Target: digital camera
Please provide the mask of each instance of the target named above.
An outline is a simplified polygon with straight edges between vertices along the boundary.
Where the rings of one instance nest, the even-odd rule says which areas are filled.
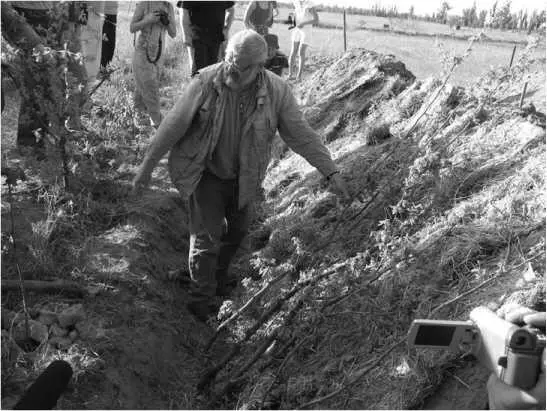
[[[495,373],[506,383],[520,388],[527,389],[533,387],[537,380],[540,370],[541,355],[545,346],[545,335],[537,329],[526,326],[520,327],[504,320],[486,307],[478,307],[471,311],[469,321],[449,321],[422,319],[414,320],[410,328],[408,336],[409,346],[413,348],[428,348],[467,352],[475,356],[486,368]]]
[[[166,26],[169,25],[169,18],[168,13],[162,10],[158,11],[156,11],[156,15],[158,15],[161,23]]]

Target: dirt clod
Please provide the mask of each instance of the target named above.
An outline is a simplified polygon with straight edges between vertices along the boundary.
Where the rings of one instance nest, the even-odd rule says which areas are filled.
[[[59,326],[66,328],[72,326],[85,319],[86,315],[82,304],[78,304],[69,307],[62,311],[58,316]]]

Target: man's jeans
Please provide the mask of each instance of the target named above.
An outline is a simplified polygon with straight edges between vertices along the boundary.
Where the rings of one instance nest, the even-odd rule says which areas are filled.
[[[190,245],[189,256],[189,268],[192,282],[191,293],[197,300],[206,300],[215,295],[217,291],[232,284],[236,280],[236,276],[228,277],[228,270],[230,263],[247,232],[251,219],[250,205],[238,210],[238,187],[237,180],[223,180],[205,171],[195,191],[189,198]]]
[[[194,64],[192,68],[192,76],[197,73],[200,69],[216,63],[218,62],[219,52],[221,42],[204,41],[197,39],[192,41],[192,45],[194,52]]]

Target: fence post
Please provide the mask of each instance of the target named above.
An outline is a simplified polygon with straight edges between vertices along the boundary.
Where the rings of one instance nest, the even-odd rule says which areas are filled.
[[[524,84],[521,94],[519,106],[519,110],[520,109],[522,108],[525,96],[528,84],[528,82],[527,80]]]
[[[510,69],[512,66],[512,65],[515,54],[517,46],[518,45],[514,45],[510,62],[509,67]]]
[[[344,52],[346,52],[347,48],[347,44],[346,27],[346,11],[344,7],[343,12],[343,30],[344,48]]]

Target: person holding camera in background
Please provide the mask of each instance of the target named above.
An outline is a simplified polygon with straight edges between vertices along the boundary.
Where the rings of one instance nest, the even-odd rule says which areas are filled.
[[[133,69],[136,85],[134,100],[136,110],[146,110],[152,122],[153,127],[157,128],[161,122],[162,118],[160,109],[158,63],[161,57],[164,45],[165,31],[173,38],[176,36],[176,23],[174,9],[169,1],[144,1],[137,4],[130,26],[130,33],[141,31],[135,44],[135,50],[133,60]],[[149,119],[137,118],[138,125],[149,124]]]

